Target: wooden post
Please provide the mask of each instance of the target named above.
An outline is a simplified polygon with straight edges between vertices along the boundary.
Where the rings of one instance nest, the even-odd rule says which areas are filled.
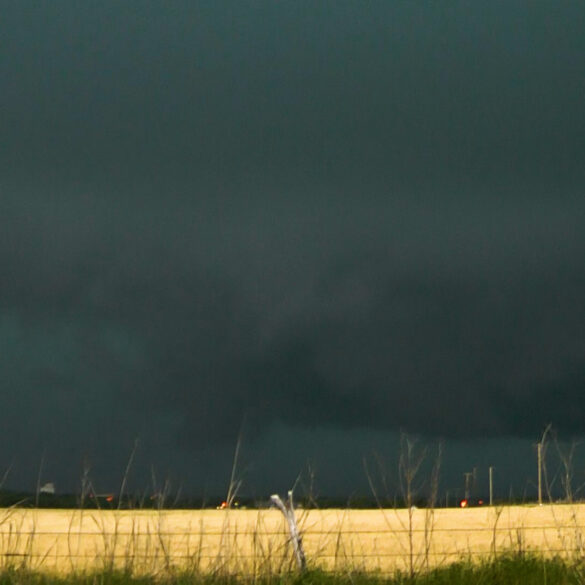
[[[288,490],[288,502],[284,504],[278,494],[273,494],[270,499],[273,504],[280,509],[287,521],[291,538],[290,539],[299,570],[304,572],[306,568],[306,560],[302,545],[302,541],[296,521],[293,504],[293,494],[292,490]]]

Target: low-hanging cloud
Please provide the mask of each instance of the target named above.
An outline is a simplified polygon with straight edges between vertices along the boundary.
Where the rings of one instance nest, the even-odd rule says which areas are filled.
[[[442,436],[465,437],[535,434],[549,419],[568,432],[582,432],[580,390],[585,372],[582,367],[585,278],[579,265],[585,245],[578,229],[584,212],[579,202],[564,205],[505,204],[482,211],[482,223],[475,223],[477,208],[456,201],[433,217],[415,206],[377,206],[375,214],[361,206],[330,216],[327,205],[313,208],[308,222],[306,208],[291,203],[281,215],[266,214],[265,203],[248,211],[248,223],[241,224],[239,208],[221,216],[226,235],[213,230],[213,211],[205,208],[162,221],[163,205],[151,203],[137,219],[117,223],[107,212],[108,205],[95,200],[89,209],[68,197],[42,214],[43,230],[22,206],[15,205],[2,265],[10,267],[3,290],[4,336],[19,340],[19,366],[10,365],[21,393],[41,385],[64,403],[72,396],[88,396],[97,409],[85,415],[106,417],[112,402],[133,421],[165,412],[176,420],[176,439],[186,448],[208,446],[217,440],[232,441],[244,422],[258,434],[275,421],[311,427],[402,429]]]
[[[258,437],[277,424],[307,428],[402,430],[464,439],[477,436],[532,436],[550,421],[569,434],[583,431],[585,255],[583,150],[585,78],[579,74],[584,47],[583,8],[571,2],[556,1],[554,19],[545,4],[517,0],[479,5],[416,3],[338,3],[334,11],[308,3],[264,7],[243,2],[175,3],[176,10],[128,2],[123,7],[106,1],[89,8],[46,6],[36,16],[14,8],[5,10],[7,52],[0,151],[0,330],[4,439],[26,427],[32,429],[22,440],[31,450],[45,443],[67,453],[87,448],[116,454],[138,434],[191,452],[232,441],[242,427]]]

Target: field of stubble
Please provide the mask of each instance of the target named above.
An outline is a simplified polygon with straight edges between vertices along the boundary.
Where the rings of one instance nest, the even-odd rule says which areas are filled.
[[[278,573],[293,566],[284,517],[276,510],[121,511],[0,509],[0,561],[3,567],[16,566],[62,573],[90,570],[125,569],[137,574],[186,569],[201,572],[225,572],[241,574]],[[585,541],[585,505],[545,505],[462,509],[412,510],[343,510],[337,509],[297,511],[304,549],[310,566],[339,571],[347,569],[392,573],[397,569],[417,571],[461,560],[486,560],[504,553],[542,552],[546,555],[567,557],[582,552]]]

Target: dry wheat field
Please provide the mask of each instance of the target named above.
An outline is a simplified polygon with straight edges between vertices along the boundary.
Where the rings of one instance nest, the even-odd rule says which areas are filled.
[[[0,560],[3,566],[25,566],[31,569],[62,573],[116,568],[139,574],[154,574],[172,570],[219,571],[242,574],[275,573],[287,570],[294,566],[285,519],[278,510],[121,511],[14,509],[0,510]],[[334,570],[346,569],[392,573],[398,569],[417,571],[464,559],[482,560],[506,553],[541,552],[546,555],[570,556],[582,552],[585,529],[585,505],[560,505],[488,507],[463,509],[296,510],[306,556],[310,566]]]

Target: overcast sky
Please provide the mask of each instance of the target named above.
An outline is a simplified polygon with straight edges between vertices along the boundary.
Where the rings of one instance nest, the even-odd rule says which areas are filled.
[[[225,485],[237,434],[242,431],[252,489],[261,492],[293,480],[306,462],[314,459],[324,490],[362,480],[361,458],[382,445],[395,445],[400,431],[453,442],[453,478],[466,468],[462,453],[504,444],[531,457],[530,446],[550,422],[565,436],[585,436],[585,4],[566,0],[306,2],[66,1],[3,4],[0,40],[0,466],[13,465],[12,485],[30,485],[43,457],[43,476],[73,490],[85,459],[104,487],[118,481],[135,439],[147,477],[152,466],[196,491]]]

